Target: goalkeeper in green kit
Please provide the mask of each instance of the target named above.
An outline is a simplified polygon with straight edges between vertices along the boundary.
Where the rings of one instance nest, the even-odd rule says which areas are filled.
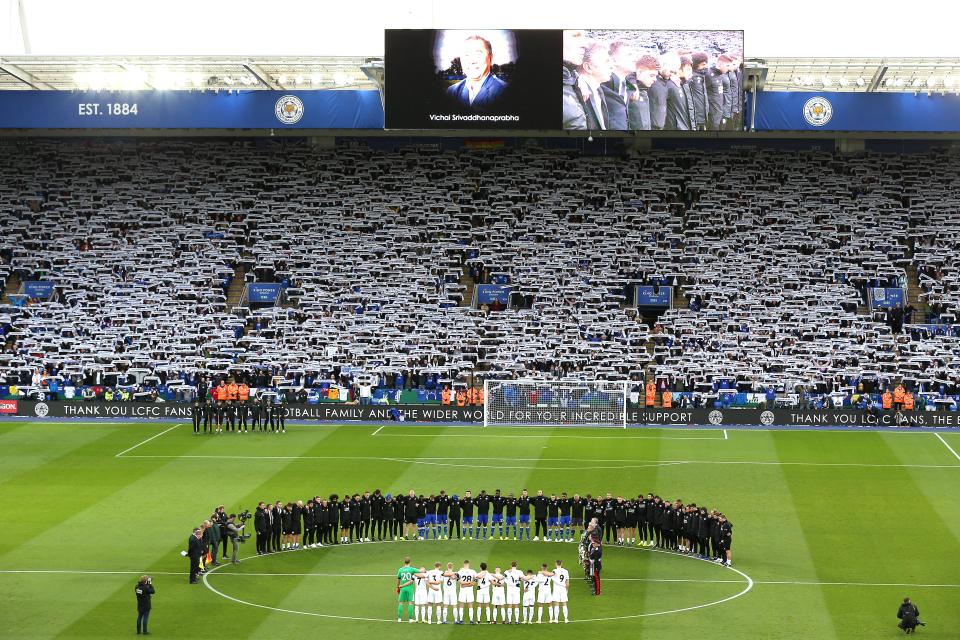
[[[408,622],[414,623],[414,575],[418,573],[419,569],[410,566],[411,559],[407,556],[404,560],[404,565],[397,571],[397,591],[398,595],[397,622],[402,622],[402,615],[404,602],[408,605]]]

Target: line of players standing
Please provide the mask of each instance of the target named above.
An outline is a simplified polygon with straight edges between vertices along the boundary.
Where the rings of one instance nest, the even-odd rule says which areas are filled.
[[[565,43],[565,61],[563,67],[563,129],[627,131],[632,130],[741,130],[743,126],[743,57],[738,53],[719,54],[711,65],[709,56],[702,52],[668,52],[659,56],[641,55],[627,42],[618,40],[611,43],[592,41]]]
[[[288,407],[285,395],[272,393],[257,397],[251,396],[251,389],[242,381],[239,385],[231,378],[227,381],[221,380],[217,386],[212,387],[207,396],[205,387],[201,387],[197,398],[192,405],[193,433],[206,433],[262,431],[266,432],[285,433],[285,420]]]
[[[496,490],[492,495],[483,490],[475,497],[467,490],[462,497],[441,491],[437,494],[418,495],[411,489],[406,496],[383,495],[379,489],[371,493],[332,495],[327,499],[317,496],[307,501],[260,503],[254,514],[257,554],[335,544],[361,543],[402,538],[418,540],[463,538],[528,540],[550,542],[574,542],[587,522],[596,517],[603,530],[606,542],[621,545],[654,546],[711,559],[731,565],[732,524],[722,513],[678,500],[670,502],[652,494],[631,499],[574,494],[546,495],[540,490],[531,497],[525,488],[518,497]]]

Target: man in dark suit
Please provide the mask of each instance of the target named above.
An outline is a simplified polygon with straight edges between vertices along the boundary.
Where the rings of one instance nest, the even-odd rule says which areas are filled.
[[[679,66],[679,58],[675,65],[673,59],[677,54],[666,54],[660,57],[660,64],[659,75],[649,89],[651,121],[651,129],[656,130],[662,130],[666,128],[667,111],[669,96],[669,90],[670,78],[677,70]]]
[[[187,552],[190,563],[190,569],[189,580],[190,584],[195,584],[200,570],[200,561],[203,554],[204,546],[202,540],[202,529],[198,527],[193,530],[193,534],[188,539],[188,548]]]
[[[502,96],[507,86],[505,82],[494,76],[491,72],[493,54],[491,45],[489,41],[477,35],[467,37],[460,55],[461,66],[466,78],[448,88],[446,94],[461,109],[474,113],[482,113],[490,111]]]
[[[607,48],[604,44],[593,42],[584,47],[583,60],[579,69],[579,80],[578,87],[582,100],[587,130],[604,130],[609,129],[610,115],[604,95],[601,87],[604,82],[608,81],[611,75],[611,67]]]
[[[269,535],[267,510],[264,502],[260,502],[255,510],[254,519],[254,527],[256,534],[256,546],[257,556],[266,553],[267,539]]]
[[[728,102],[730,89],[729,84],[729,79],[726,75],[726,66],[730,59],[722,54],[716,62],[706,73],[706,80],[709,111],[708,116],[708,129],[716,131],[725,128],[727,115],[731,110]]]
[[[730,83],[731,118],[728,124],[730,129],[735,130],[742,128],[742,78],[741,65],[742,59],[738,58],[734,53],[730,55],[731,60],[726,74],[729,79]]]
[[[627,104],[630,93],[635,90],[636,54],[626,41],[618,40],[611,44],[608,51],[612,69],[611,78],[602,84],[603,95],[609,115],[608,130],[628,130],[628,121]]]
[[[659,60],[651,55],[644,55],[637,60],[634,86],[635,90],[628,98],[628,123],[630,130],[651,130],[651,118],[649,88],[655,83],[658,76],[660,65]]]
[[[691,126],[686,96],[681,87],[682,79],[680,72],[680,55],[670,53],[661,58],[661,77],[666,78],[667,99],[664,129],[684,131],[690,130]]]
[[[284,507],[281,501],[277,501],[272,510],[273,520],[270,534],[271,550],[275,552],[281,550],[281,538],[283,530],[283,523]]]
[[[681,56],[680,61],[680,76],[681,80],[680,87],[683,93],[686,105],[687,113],[687,117],[689,124],[689,130],[696,130],[696,116],[694,106],[694,98],[691,83],[694,82],[694,76],[692,64],[692,59],[688,56]]]

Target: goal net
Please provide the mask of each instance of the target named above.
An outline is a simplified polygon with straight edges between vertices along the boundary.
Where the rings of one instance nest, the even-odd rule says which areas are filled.
[[[524,380],[487,380],[484,384],[484,426],[552,426],[589,427],[626,427],[628,382],[621,381],[568,382]]]

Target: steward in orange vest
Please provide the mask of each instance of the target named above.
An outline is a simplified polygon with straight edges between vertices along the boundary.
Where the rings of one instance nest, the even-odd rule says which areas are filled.
[[[665,390],[662,394],[662,408],[672,408],[672,394],[669,390]]]
[[[645,399],[647,407],[652,407],[655,403],[656,387],[655,382],[651,381],[646,384],[645,393]]]
[[[889,390],[888,390],[883,393],[882,398],[882,406],[884,410],[888,410],[892,408],[893,397]]]
[[[910,411],[914,410],[914,397],[912,393],[908,392],[904,394],[903,402],[903,406],[904,410]]]
[[[442,405],[451,405],[452,395],[451,390],[446,385],[441,392]]]
[[[462,407],[466,405],[466,393],[462,388],[456,392],[456,403],[458,407]]]

